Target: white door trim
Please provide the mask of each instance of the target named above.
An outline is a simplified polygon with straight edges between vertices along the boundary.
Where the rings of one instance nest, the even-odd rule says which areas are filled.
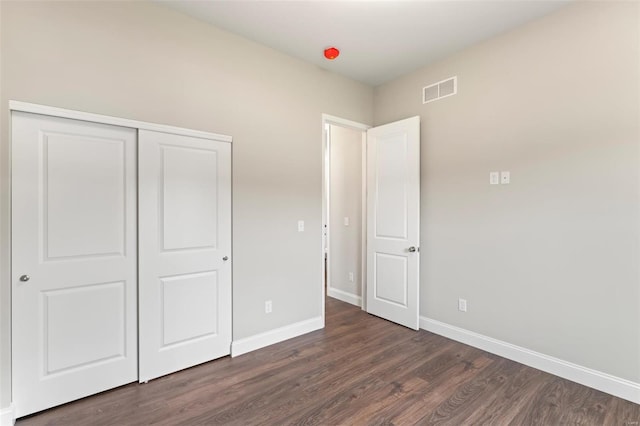
[[[322,220],[323,226],[328,223],[328,218],[327,214],[329,207],[329,188],[328,184],[329,180],[330,152],[330,136],[327,131],[328,125],[334,125],[346,128],[362,131],[362,210],[361,215],[362,231],[361,233],[362,237],[361,245],[363,252],[361,264],[361,275],[362,279],[361,292],[361,307],[364,311],[366,304],[366,211],[366,132],[371,126],[369,125],[338,117],[327,114],[322,114],[322,195]],[[325,305],[325,277],[325,269],[323,264],[321,278],[321,291],[322,317],[324,323]],[[323,240],[321,250],[321,258],[323,263],[325,253]],[[330,238],[330,232],[327,228],[327,234],[326,243],[328,248]],[[328,275],[330,275],[329,264],[327,268]]]
[[[124,127],[155,131],[159,132],[175,134],[215,140],[232,143],[232,136],[172,126],[153,123],[116,117],[67,109],[24,102],[21,101],[9,100],[9,111],[19,111],[38,114],[93,122],[97,123],[114,125]]]
[[[13,404],[10,404],[10,405],[3,408],[0,408],[0,426],[13,426],[15,423],[14,408]]]

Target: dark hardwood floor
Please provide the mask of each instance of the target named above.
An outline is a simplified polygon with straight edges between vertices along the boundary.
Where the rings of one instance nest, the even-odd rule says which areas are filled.
[[[131,384],[25,418],[17,422],[18,426],[45,425],[311,425],[401,425],[424,424],[461,425],[640,425],[640,406],[425,331],[416,332],[364,313],[355,307],[328,297],[326,307],[326,328],[303,336],[232,359],[227,357],[158,379],[142,385]]]

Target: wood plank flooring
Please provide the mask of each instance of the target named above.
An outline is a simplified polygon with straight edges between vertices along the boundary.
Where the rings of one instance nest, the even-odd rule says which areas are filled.
[[[228,357],[208,363],[143,384],[132,384],[18,420],[17,426],[46,425],[378,425],[624,425],[629,426],[640,425],[640,406],[425,331],[416,332],[364,313],[358,308],[328,297],[326,305],[326,329],[312,333],[232,359]]]

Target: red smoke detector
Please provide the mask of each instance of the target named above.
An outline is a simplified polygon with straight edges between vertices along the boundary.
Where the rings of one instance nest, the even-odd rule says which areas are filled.
[[[324,50],[324,54],[325,58],[329,60],[333,60],[339,56],[340,52],[337,48],[333,47],[330,47]]]

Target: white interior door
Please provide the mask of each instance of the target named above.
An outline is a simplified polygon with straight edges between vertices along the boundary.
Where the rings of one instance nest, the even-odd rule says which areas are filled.
[[[366,310],[370,313],[416,330],[419,328],[419,215],[420,179],[420,117],[414,117],[367,130],[367,281]]]
[[[132,129],[26,113],[12,112],[12,344],[13,398],[16,413],[19,417],[137,380],[136,213],[136,131]]]
[[[231,143],[142,130],[139,133],[139,243],[140,251],[139,260],[140,382],[145,381],[229,354],[231,339]]]

